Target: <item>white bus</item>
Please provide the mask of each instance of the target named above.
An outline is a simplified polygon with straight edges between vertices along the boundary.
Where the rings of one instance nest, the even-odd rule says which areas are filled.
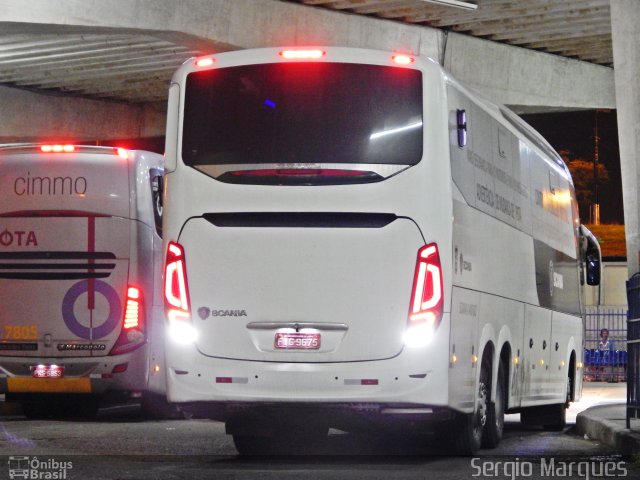
[[[483,100],[450,77],[438,64],[426,58],[360,49],[330,47],[315,49],[270,48],[223,53],[186,62],[174,75],[170,89],[165,168],[165,310],[171,334],[166,338],[168,400],[224,422],[240,453],[265,452],[297,447],[302,439],[322,438],[330,426],[350,432],[378,428],[442,431],[461,452],[472,453],[482,446],[495,447],[502,436],[504,412],[522,412],[522,421],[561,429],[567,404],[580,398],[582,375],[582,287],[587,250],[590,283],[598,283],[599,257],[597,242],[579,224],[572,178],[561,159],[536,132],[505,108]]]
[[[163,174],[163,156],[153,153],[115,148],[72,145],[24,145],[0,148],[0,293],[0,393],[6,394],[6,400],[21,403],[25,414],[31,417],[74,413],[93,414],[104,395],[131,396],[149,390],[163,393],[165,376],[157,372],[162,366],[163,355],[150,349],[149,338],[160,334],[163,326],[161,276],[162,271],[161,206],[159,192]]]

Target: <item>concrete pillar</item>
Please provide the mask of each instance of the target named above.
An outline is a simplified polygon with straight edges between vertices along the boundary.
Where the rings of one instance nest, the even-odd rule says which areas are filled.
[[[640,58],[640,2],[636,0],[610,0],[614,59],[615,89],[616,93],[621,165],[628,270],[629,276],[639,271],[640,237],[639,233],[640,219]]]

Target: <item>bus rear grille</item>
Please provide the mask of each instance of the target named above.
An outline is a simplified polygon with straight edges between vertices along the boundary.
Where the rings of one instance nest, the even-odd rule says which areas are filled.
[[[98,278],[105,278],[110,276],[111,272],[115,267],[115,254],[108,252],[0,252],[0,278],[5,279],[36,280],[68,280]]]

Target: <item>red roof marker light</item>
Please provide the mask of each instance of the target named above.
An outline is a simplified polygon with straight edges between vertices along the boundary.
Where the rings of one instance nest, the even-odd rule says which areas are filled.
[[[128,157],[128,151],[125,149],[120,147],[116,149],[118,155],[123,159],[127,159]]]
[[[196,59],[195,64],[197,67],[207,67],[213,65],[215,61],[214,59],[210,57],[205,58]]]
[[[414,62],[416,60],[412,57],[407,55],[393,55],[392,60],[396,63],[402,65],[408,65]]]
[[[326,53],[325,51],[316,49],[302,49],[300,50],[286,50],[279,52],[279,55],[285,59],[292,60],[298,59],[299,60],[310,60],[322,58]]]
[[[58,153],[63,152],[70,153],[75,151],[75,145],[66,145],[56,144],[54,145],[41,145],[40,150],[45,153],[53,152]]]

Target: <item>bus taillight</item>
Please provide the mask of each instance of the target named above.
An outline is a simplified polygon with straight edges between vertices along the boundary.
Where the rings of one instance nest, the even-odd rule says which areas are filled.
[[[191,320],[191,315],[189,303],[189,297],[184,250],[182,246],[175,242],[170,242],[168,246],[165,267],[165,282],[164,286],[165,308],[166,314],[169,324],[169,336],[180,343],[192,343],[196,338],[196,331],[193,326]]]
[[[443,310],[443,285],[441,265],[437,245],[433,243],[421,248],[418,253],[414,277],[407,330],[405,336],[405,345],[410,346],[421,346],[429,343],[441,319]]]
[[[142,307],[141,302],[141,293],[139,289],[134,287],[129,287],[128,290],[127,299],[123,327],[126,330],[139,327],[141,322],[141,311]]]
[[[116,342],[110,351],[110,355],[122,354],[134,350],[143,344],[146,339],[144,324],[143,300],[142,291],[136,287],[128,286],[125,306],[125,310],[123,319],[121,332]]]

